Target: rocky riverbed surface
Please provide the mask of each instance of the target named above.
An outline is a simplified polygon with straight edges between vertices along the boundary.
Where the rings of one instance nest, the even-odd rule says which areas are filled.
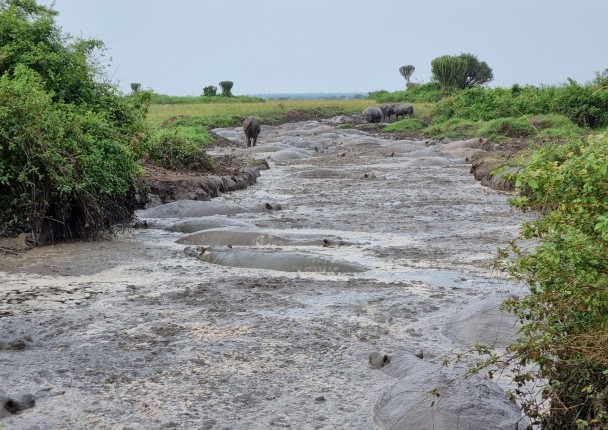
[[[148,208],[137,214],[150,228],[124,231],[110,241],[65,243],[0,257],[0,429],[96,428],[103,429],[197,428],[202,429],[504,429],[514,429],[521,414],[503,395],[508,379],[462,378],[467,364],[440,365],[481,340],[502,348],[516,329],[513,319],[498,310],[498,304],[509,295],[522,291],[491,268],[496,250],[517,235],[522,216],[506,204],[510,195],[481,186],[470,173],[470,160],[486,143],[474,139],[446,144],[430,141],[382,139],[355,128],[342,128],[340,119],[263,126],[257,147],[245,148],[242,129],[213,130],[234,144],[215,148],[215,156],[235,155],[264,161],[270,168],[248,170],[258,178],[254,185],[207,200],[180,200]]]

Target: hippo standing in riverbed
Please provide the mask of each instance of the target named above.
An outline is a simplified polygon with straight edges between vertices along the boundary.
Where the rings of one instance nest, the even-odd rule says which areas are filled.
[[[251,143],[253,140],[253,146],[256,146],[257,138],[260,132],[261,128],[260,124],[257,118],[251,116],[244,119],[243,124],[243,128],[245,135],[247,139],[247,147],[251,147]]]
[[[367,106],[363,112],[363,119],[368,122],[371,123],[379,123],[381,120],[383,116],[381,109],[377,107],[371,106]]]

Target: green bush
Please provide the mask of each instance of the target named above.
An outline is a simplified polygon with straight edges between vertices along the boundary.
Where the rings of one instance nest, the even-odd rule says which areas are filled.
[[[531,124],[538,131],[538,135],[541,137],[550,139],[554,141],[566,140],[570,140],[575,138],[579,138],[585,134],[585,130],[576,125],[569,119],[562,115],[552,114],[547,115],[539,115],[528,117]]]
[[[522,232],[523,239],[534,240],[536,246],[521,246],[516,242],[501,253],[507,271],[529,286],[529,294],[505,301],[506,308],[518,317],[522,325],[519,338],[508,349],[508,361],[519,386],[514,395],[519,398],[527,415],[544,429],[608,429],[608,157],[608,135],[602,134],[560,145],[546,145],[523,160],[524,166],[516,176],[516,183],[520,190],[520,196],[512,200],[512,204],[524,211],[536,211],[542,216],[523,225]],[[538,396],[530,395],[524,388],[531,381],[543,387]]]
[[[376,91],[369,93],[367,99],[374,100],[380,103],[394,103],[398,102],[427,103],[437,102],[442,99],[443,95],[442,89],[438,83],[434,82],[424,84],[412,83],[411,82],[407,84],[407,90],[403,91],[389,92],[384,90]]]
[[[201,144],[179,134],[179,130],[172,128],[158,130],[153,136],[148,148],[150,158],[155,164],[165,168],[175,170],[204,171],[213,171],[215,168],[212,160],[205,152]]]
[[[159,127],[164,131],[169,131],[171,130],[175,132],[181,137],[189,140],[203,148],[211,141],[208,129],[208,122],[200,118],[186,116],[184,117],[177,117],[165,122]]]
[[[474,88],[455,92],[449,97],[443,99],[437,104],[433,113],[434,122],[439,122],[454,118],[459,118],[474,121],[487,121],[507,117],[519,117],[525,115],[559,114],[564,116],[580,127],[597,128],[608,126],[608,89],[597,89],[591,86],[583,86],[571,81],[567,85],[547,87],[519,86],[514,86],[510,89],[500,88]]]
[[[50,240],[66,237],[95,237],[110,231],[114,223],[131,219],[134,207],[131,192],[141,170],[133,151],[132,142],[145,136],[146,94],[134,96],[128,101],[121,97],[115,88],[101,77],[99,68],[91,60],[94,51],[102,47],[102,43],[95,40],[77,40],[72,42],[62,35],[54,23],[56,13],[52,9],[37,5],[34,0],[5,0],[0,7],[0,236],[30,231],[35,242],[45,236]]]

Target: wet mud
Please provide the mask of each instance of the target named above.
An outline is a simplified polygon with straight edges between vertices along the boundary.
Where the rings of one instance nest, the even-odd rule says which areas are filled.
[[[49,428],[149,429],[154,428],[247,429],[289,428],[332,429],[454,428],[454,423],[477,423],[480,416],[495,416],[497,425],[511,424],[519,414],[503,401],[504,382],[462,380],[462,367],[441,370],[441,361],[481,340],[503,347],[515,330],[514,321],[496,309],[501,300],[522,290],[491,269],[496,250],[516,236],[522,216],[506,205],[509,195],[481,186],[472,176],[467,158],[476,150],[474,141],[447,146],[438,142],[383,140],[355,128],[338,128],[331,122],[308,121],[273,127],[263,125],[256,147],[247,148],[240,128],[213,131],[235,143],[214,150],[267,161],[270,166],[250,188],[224,194],[210,201],[180,201],[146,209],[138,214],[151,228],[126,231],[109,241],[60,244],[0,257],[0,398],[21,399],[30,407],[1,413],[0,427],[8,429]],[[445,407],[432,409],[424,394],[436,388],[445,394]]]

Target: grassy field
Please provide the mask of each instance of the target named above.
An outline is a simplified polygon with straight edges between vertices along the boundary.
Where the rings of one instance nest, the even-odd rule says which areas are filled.
[[[365,107],[376,104],[372,101],[363,99],[351,99],[347,100],[270,100],[259,103],[223,103],[152,105],[149,110],[148,119],[150,125],[157,126],[172,118],[179,117],[186,117],[203,119],[203,122],[213,126],[238,125],[244,117],[252,115],[258,117],[264,122],[272,122],[277,120],[283,115],[292,110],[316,110],[322,113],[327,113],[328,117],[342,113],[361,113]]]

